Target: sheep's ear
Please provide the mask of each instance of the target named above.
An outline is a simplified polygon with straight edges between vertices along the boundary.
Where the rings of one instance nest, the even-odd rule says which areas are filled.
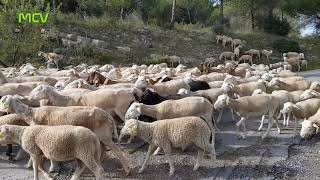
[[[316,133],[317,135],[320,131],[320,130],[319,126],[315,123],[313,123],[313,127],[317,128],[316,129]]]

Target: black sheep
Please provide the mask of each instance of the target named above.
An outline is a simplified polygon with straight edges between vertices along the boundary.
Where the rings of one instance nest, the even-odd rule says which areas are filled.
[[[192,92],[200,90],[205,90],[210,89],[210,87],[208,83],[204,81],[195,81],[193,80],[189,83],[188,84],[190,87],[190,91],[194,91]]]

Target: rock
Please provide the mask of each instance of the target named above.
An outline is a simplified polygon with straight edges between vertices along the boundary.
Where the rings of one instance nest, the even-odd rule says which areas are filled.
[[[100,46],[104,44],[106,42],[96,39],[92,39],[92,40],[91,44],[95,46]]]
[[[90,40],[92,39],[81,36],[77,36],[77,43],[86,44],[88,44],[92,41]]]
[[[116,48],[120,51],[125,52],[130,52],[131,50],[131,48],[129,47],[121,47],[119,46]]]
[[[190,38],[185,38],[182,40],[187,41],[192,41],[192,39]]]

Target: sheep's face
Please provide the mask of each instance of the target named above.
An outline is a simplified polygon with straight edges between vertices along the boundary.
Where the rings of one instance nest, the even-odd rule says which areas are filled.
[[[317,125],[313,122],[308,120],[305,120],[301,123],[302,127],[300,132],[300,136],[303,138],[307,139],[309,138],[314,134],[318,133],[319,129],[319,126]]]
[[[275,86],[279,86],[280,82],[281,81],[277,78],[273,78],[269,83],[268,86],[272,86],[270,87]]]
[[[312,90],[307,90],[303,92],[300,96],[299,100],[301,101],[313,98],[318,97],[318,93],[316,91]]]
[[[40,85],[38,86],[31,91],[29,95],[29,99],[38,100],[44,99],[48,99],[48,94],[46,90],[48,90],[49,87],[47,87],[43,85]]]
[[[217,109],[215,110],[222,109],[227,106],[229,98],[227,95],[220,95],[217,99],[215,103],[214,104],[214,108]]]
[[[148,83],[144,76],[138,76],[138,78],[134,85],[136,88],[141,89],[146,88],[148,85]]]
[[[288,102],[283,105],[283,109],[280,111],[283,113],[288,113],[293,111],[293,108],[294,104],[290,102]]]
[[[320,83],[318,82],[312,82],[309,89],[314,90],[320,90]]]
[[[127,111],[125,117],[125,119],[137,119],[141,114],[141,107],[139,103],[132,103],[128,110]]]
[[[177,94],[180,95],[189,95],[191,92],[189,90],[182,88],[180,89],[179,90]]]
[[[66,82],[62,80],[59,80],[54,86],[55,88],[59,90],[63,89],[66,85]]]
[[[223,83],[221,87],[221,88],[224,92],[225,94],[229,93],[233,90],[234,86],[233,84]]]
[[[11,143],[12,143],[12,137],[10,132],[9,131],[9,127],[7,127],[11,125],[6,125],[8,124],[0,126],[0,143],[1,143],[5,144],[6,142]]]
[[[11,95],[6,95],[8,96],[3,96],[0,101],[0,110],[3,111],[7,112],[8,113],[14,113],[11,108],[14,100],[14,97]]]
[[[126,121],[125,120],[125,124],[124,126],[121,130],[119,138],[119,142],[121,142],[122,137],[124,137],[126,135],[137,136],[138,134],[138,121],[134,119],[130,119]]]

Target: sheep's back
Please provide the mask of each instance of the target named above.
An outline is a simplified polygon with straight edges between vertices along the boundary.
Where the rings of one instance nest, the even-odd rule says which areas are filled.
[[[160,146],[162,138],[163,139],[168,139],[173,147],[185,147],[192,144],[197,141],[209,140],[211,135],[211,132],[209,127],[206,122],[202,119],[198,117],[180,117],[182,118],[166,119],[159,121],[154,122],[153,125],[154,127],[153,138],[157,140]]]

